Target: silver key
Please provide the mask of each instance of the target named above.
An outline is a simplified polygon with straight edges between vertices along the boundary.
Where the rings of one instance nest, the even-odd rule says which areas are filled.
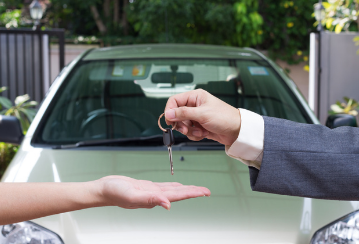
[[[172,145],[175,143],[172,129],[168,128],[166,128],[163,132],[163,142],[168,148],[169,158],[170,162],[171,172],[172,176],[174,174],[173,169],[172,151]]]
[[[172,152],[172,147],[170,146],[169,145],[168,150],[169,155],[170,165],[171,175],[173,175],[174,174],[173,167]]]

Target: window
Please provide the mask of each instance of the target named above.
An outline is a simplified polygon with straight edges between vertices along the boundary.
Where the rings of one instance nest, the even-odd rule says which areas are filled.
[[[66,80],[52,103],[48,113],[35,141],[39,143],[54,144],[60,144],[75,143],[80,141],[121,138],[146,137],[163,134],[157,124],[158,117],[163,112],[167,99],[172,95],[200,88],[204,89],[233,106],[245,108],[263,115],[287,119],[299,122],[308,122],[304,110],[285,83],[266,62],[255,60],[221,60],[185,59],[137,59],[135,60],[123,60],[85,61],[76,66]],[[177,132],[176,138],[179,143],[187,138]]]

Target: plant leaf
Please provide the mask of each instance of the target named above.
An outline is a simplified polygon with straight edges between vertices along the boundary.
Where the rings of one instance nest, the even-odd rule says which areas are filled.
[[[6,108],[8,108],[12,107],[12,103],[8,98],[0,96],[0,104]]]
[[[343,109],[339,106],[336,104],[334,104],[329,107],[331,108],[333,112],[338,113],[342,113],[343,111]]]
[[[332,26],[332,24],[334,20],[334,18],[328,18],[326,22],[326,26],[329,30]]]
[[[23,113],[28,119],[30,123],[31,123],[35,116],[37,112],[38,111],[36,111],[32,109],[19,108],[19,111]]]
[[[13,116],[14,114],[14,107],[12,107],[7,110],[5,110],[5,115],[9,115]]]
[[[4,87],[0,87],[0,93],[8,89],[6,88],[8,87],[2,86]]]
[[[328,2],[322,2],[323,7],[326,9],[330,8],[331,6],[332,5]]]
[[[355,110],[352,110],[347,113],[354,116],[356,116],[358,115],[358,112]]]
[[[349,102],[350,98],[345,96],[344,98],[343,96],[343,100],[347,103]]]
[[[20,106],[31,98],[30,97],[28,94],[23,94],[25,95],[17,96],[15,100],[15,104],[16,106]]]
[[[337,24],[335,28],[335,33],[339,34],[341,32],[344,25],[338,24]]]
[[[31,102],[27,102],[22,105],[23,109],[24,108],[34,107],[38,105],[38,102],[34,101],[29,101]]]

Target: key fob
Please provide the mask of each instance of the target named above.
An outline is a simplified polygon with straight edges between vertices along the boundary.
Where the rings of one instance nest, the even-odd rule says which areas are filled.
[[[168,147],[172,146],[175,142],[175,139],[174,138],[172,129],[168,128],[164,129],[167,131],[163,131],[163,141],[164,145],[166,145]]]

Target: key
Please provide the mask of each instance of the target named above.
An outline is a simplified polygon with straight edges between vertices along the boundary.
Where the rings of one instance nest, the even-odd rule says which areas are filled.
[[[168,148],[169,157],[170,161],[171,174],[173,175],[173,170],[172,151],[172,146],[175,142],[173,133],[173,129],[175,129],[177,125],[177,122],[174,123],[174,125],[172,125],[172,129],[168,128],[164,129],[161,125],[160,120],[164,115],[164,113],[162,113],[159,117],[158,121],[158,125],[159,127],[163,132],[163,142]]]
[[[172,129],[168,128],[166,128],[163,132],[163,142],[168,148],[169,157],[170,163],[171,175],[175,174],[174,173],[173,169],[172,152],[172,146],[175,142]]]

